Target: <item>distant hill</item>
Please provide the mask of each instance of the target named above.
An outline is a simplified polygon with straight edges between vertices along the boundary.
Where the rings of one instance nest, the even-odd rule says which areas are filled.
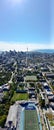
[[[54,49],[38,49],[40,50],[35,50],[36,52],[47,53],[54,53]]]

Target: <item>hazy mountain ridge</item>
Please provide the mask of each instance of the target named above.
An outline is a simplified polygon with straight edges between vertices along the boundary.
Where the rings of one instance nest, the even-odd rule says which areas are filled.
[[[38,49],[40,50],[35,50],[36,52],[47,53],[54,53],[54,49]]]

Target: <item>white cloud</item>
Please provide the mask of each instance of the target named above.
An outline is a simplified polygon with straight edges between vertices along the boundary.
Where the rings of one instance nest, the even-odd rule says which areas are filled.
[[[2,51],[3,49],[3,51],[7,50],[7,51],[11,50],[22,51],[26,51],[28,47],[28,49],[29,51],[39,49],[54,49],[54,44],[52,43],[53,44],[48,44],[34,43],[25,43],[11,42],[4,42],[0,41],[0,51]]]

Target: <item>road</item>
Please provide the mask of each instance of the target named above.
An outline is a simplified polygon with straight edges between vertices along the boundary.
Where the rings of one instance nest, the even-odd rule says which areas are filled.
[[[8,83],[12,83],[13,78],[14,76],[17,72],[17,62],[15,60],[14,66],[16,66],[15,69],[14,73],[13,71],[10,79],[8,82]]]

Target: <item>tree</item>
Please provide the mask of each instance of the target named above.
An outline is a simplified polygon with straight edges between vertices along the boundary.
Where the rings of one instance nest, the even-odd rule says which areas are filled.
[[[39,101],[41,108],[45,106],[45,100],[41,98],[41,95],[39,98]]]
[[[3,127],[4,127],[4,126],[6,119],[6,115],[4,115],[0,117],[0,126]]]

